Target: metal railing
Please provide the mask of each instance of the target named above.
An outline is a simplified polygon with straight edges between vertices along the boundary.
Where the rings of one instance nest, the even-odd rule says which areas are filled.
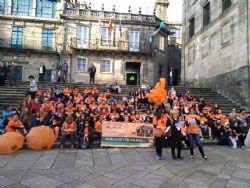
[[[35,50],[49,52],[57,52],[56,45],[53,41],[50,45],[44,45],[41,40],[41,38],[37,39],[25,39],[18,41],[20,40],[15,41],[11,39],[7,38],[0,38],[0,48],[4,48],[19,49],[24,49]]]
[[[100,50],[106,51],[104,50],[113,51],[111,50],[125,52],[144,53],[148,53],[148,54],[152,53],[152,47],[151,43],[142,42],[138,43],[129,42],[123,41],[102,41],[97,39],[95,40],[84,41],[79,39],[73,38],[71,40],[71,47],[77,49],[84,49],[102,51]]]

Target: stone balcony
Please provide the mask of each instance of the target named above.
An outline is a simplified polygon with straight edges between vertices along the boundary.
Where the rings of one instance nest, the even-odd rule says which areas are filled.
[[[24,50],[31,50],[43,52],[49,53],[48,52],[54,53],[57,52],[57,48],[55,43],[53,42],[52,41],[51,45],[43,45],[41,41],[41,37],[40,39],[23,39],[19,41],[13,41],[12,39],[4,38],[0,38],[0,49],[7,49]]]
[[[78,39],[74,38],[71,39],[70,47],[74,49],[79,49],[79,50],[83,49],[91,51],[96,51],[111,52],[113,51],[125,53],[144,54],[148,54],[149,56],[152,52],[152,47],[151,43],[147,43],[143,42],[137,43],[137,44],[125,41],[102,41],[97,39],[88,41],[89,42],[82,41]]]
[[[108,20],[111,18],[113,22],[113,20],[117,20],[128,21],[145,23],[146,22],[148,24],[155,24],[156,21],[160,21],[159,20],[155,15],[149,15],[141,14],[139,10],[139,14],[131,13],[132,12],[125,13],[121,13],[113,11],[96,10],[92,10],[83,6],[81,6],[79,5],[74,8],[67,9],[67,8],[64,9],[63,16],[70,17],[74,17],[83,18],[87,20],[97,20],[101,19]]]

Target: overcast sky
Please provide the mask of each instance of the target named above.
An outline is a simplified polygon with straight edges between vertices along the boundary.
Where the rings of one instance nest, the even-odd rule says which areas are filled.
[[[84,1],[88,3],[91,2],[91,5],[92,9],[99,10],[101,9],[102,3],[104,3],[105,10],[111,11],[114,4],[116,5],[116,11],[119,12],[128,12],[128,8],[130,4],[131,8],[132,13],[138,13],[139,7],[142,7],[142,14],[151,14],[153,13],[154,5],[155,0],[81,0],[81,1],[85,2]],[[168,21],[172,22],[173,21],[181,21],[182,19],[182,0],[169,0],[170,4],[168,10]]]

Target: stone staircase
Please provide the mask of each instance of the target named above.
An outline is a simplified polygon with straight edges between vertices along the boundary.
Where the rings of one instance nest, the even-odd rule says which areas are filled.
[[[190,91],[191,95],[198,99],[202,98],[207,102],[211,103],[213,106],[216,102],[217,103],[221,106],[223,113],[227,114],[234,108],[239,110],[240,106],[228,98],[213,90],[209,88],[185,88],[182,86],[175,86],[175,90],[184,92],[188,90]],[[28,86],[29,82],[23,81],[17,81],[16,87],[10,87],[8,84],[8,80],[5,87],[0,87],[0,109],[8,105],[12,106],[13,107],[17,107],[24,98],[28,90]],[[131,90],[138,90],[138,86],[131,86],[121,85],[121,90],[122,90],[121,94],[115,94],[112,96],[118,100],[120,100],[122,96],[128,96],[128,95]],[[86,87],[91,87],[90,85],[79,83],[62,83],[58,84],[62,87],[68,86],[72,88],[77,85],[82,92]],[[57,83],[44,82],[40,82],[39,81],[38,86],[40,90],[45,91],[52,87]],[[106,85],[102,84],[97,84],[95,85],[101,92],[105,90]],[[171,88],[167,87],[167,91]]]

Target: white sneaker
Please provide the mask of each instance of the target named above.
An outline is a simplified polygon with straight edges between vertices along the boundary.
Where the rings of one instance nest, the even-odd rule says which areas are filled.
[[[159,160],[161,160],[161,157],[157,155],[156,154],[156,159]]]

